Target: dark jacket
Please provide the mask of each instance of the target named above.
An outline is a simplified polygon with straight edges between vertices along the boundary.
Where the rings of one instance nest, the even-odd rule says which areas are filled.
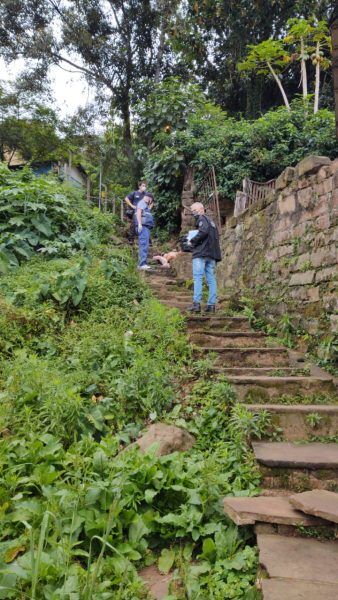
[[[199,215],[196,219],[196,226],[198,229],[198,234],[190,240],[193,247],[193,258],[210,258],[216,260],[217,262],[221,260],[221,254],[218,231],[214,222],[206,215]]]

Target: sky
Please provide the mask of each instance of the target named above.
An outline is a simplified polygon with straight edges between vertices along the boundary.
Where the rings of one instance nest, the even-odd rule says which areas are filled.
[[[51,67],[50,72],[50,76],[52,84],[51,88],[56,104],[55,108],[60,109],[60,116],[64,117],[72,114],[76,111],[78,107],[84,107],[93,100],[94,95],[93,91],[88,85],[81,75],[77,72],[70,72],[72,68],[68,68],[65,64],[64,68],[56,66]],[[9,67],[0,57],[0,80],[5,81],[10,81],[17,76],[24,64],[23,60],[14,61]]]

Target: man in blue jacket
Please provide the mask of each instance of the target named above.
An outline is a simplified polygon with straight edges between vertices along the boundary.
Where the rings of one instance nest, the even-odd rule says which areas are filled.
[[[196,226],[198,233],[191,239],[189,243],[192,247],[193,262],[193,273],[194,289],[193,304],[188,310],[194,313],[201,313],[201,306],[203,283],[204,275],[209,289],[209,295],[206,310],[207,313],[214,313],[217,299],[217,284],[215,274],[216,263],[221,260],[221,254],[218,231],[216,226],[212,219],[205,214],[205,210],[202,203],[196,202],[191,206],[191,210],[196,220]]]
[[[138,190],[135,190],[125,197],[125,202],[127,206],[126,216],[131,222],[129,231],[127,236],[129,243],[133,245],[136,234],[135,225],[135,221],[134,217],[136,208],[139,202],[143,199],[146,192],[147,183],[143,180],[141,180],[138,185]]]

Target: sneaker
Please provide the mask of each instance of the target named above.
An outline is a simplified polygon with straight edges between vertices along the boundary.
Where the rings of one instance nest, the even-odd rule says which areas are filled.
[[[205,309],[205,313],[215,313],[216,307],[215,309],[215,305],[207,305]]]
[[[151,270],[151,267],[148,265],[141,265],[143,266],[139,266],[138,269],[139,270]]]
[[[188,311],[192,313],[200,313],[201,311],[201,304],[196,302],[193,302],[193,304],[187,308],[187,312]]]

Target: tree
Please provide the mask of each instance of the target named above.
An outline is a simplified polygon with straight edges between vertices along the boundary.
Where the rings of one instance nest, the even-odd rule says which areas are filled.
[[[132,160],[131,108],[134,103],[147,93],[147,87],[143,84],[155,76],[158,80],[166,63],[170,63],[170,50],[165,44],[169,21],[167,1],[135,0],[75,0],[4,0],[0,7],[0,34],[1,52],[8,61],[21,56],[40,69],[41,75],[46,74],[49,65],[56,64],[70,67],[82,73],[92,85],[96,86],[99,95],[110,98],[111,111],[123,120],[124,144],[128,158]]]
[[[291,108],[287,96],[281,81],[279,75],[285,68],[288,64],[290,60],[285,50],[282,42],[269,39],[257,45],[248,45],[249,52],[245,60],[238,64],[238,69],[243,72],[253,72],[265,75],[269,73],[272,75],[278,86],[282,95],[285,105],[289,111]]]
[[[307,75],[306,62],[309,57],[309,52],[310,42],[314,29],[311,21],[303,18],[295,18],[289,20],[287,24],[288,26],[288,33],[284,40],[285,42],[295,44],[295,50],[301,63],[301,81],[304,101],[306,100],[308,95],[308,90]]]
[[[315,49],[311,56],[312,63],[315,67],[315,90],[314,109],[314,113],[317,113],[319,106],[320,78],[321,70],[327,69],[332,62],[324,54],[325,50],[331,49],[331,40],[327,23],[323,21],[319,21],[313,33],[313,40],[315,44]]]
[[[0,160],[4,160],[6,154],[9,165],[17,151],[26,161],[43,161],[53,158],[60,158],[62,154],[62,142],[57,132],[58,122],[57,116],[53,109],[41,103],[41,96],[27,93],[21,80],[14,83],[10,89],[0,88]]]
[[[258,0],[186,0],[184,7],[177,15],[176,23],[172,33],[171,43],[180,56],[185,66],[185,73],[195,77],[198,82],[213,100],[230,114],[243,113],[253,118],[278,103],[279,92],[274,83],[266,82],[260,77],[253,76],[243,78],[237,68],[237,64],[245,59],[247,45],[251,44],[256,45],[270,38],[279,39],[285,35],[285,25],[288,19],[294,17],[303,17],[308,18],[314,15],[319,19],[324,19],[327,15],[331,0],[284,0],[269,2]],[[288,96],[293,96],[298,87],[291,68],[283,78],[283,86]]]

